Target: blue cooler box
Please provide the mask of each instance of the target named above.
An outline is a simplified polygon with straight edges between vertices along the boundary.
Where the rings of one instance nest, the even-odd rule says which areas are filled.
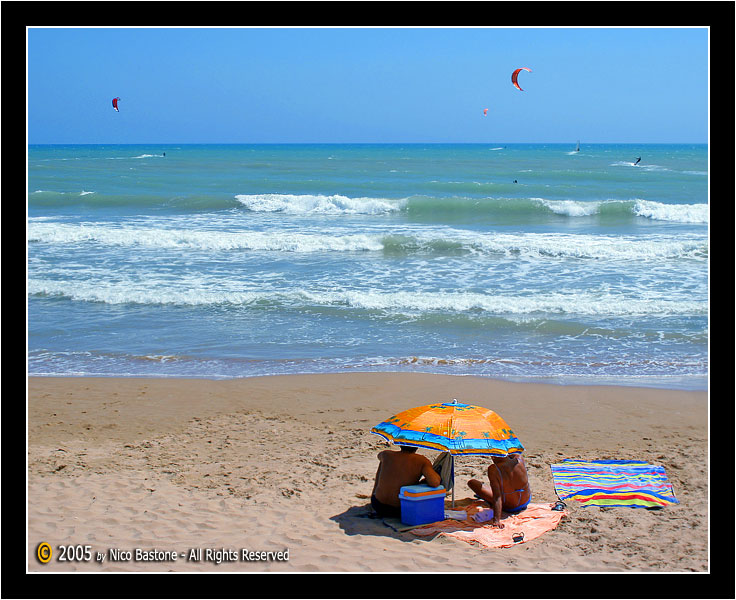
[[[419,525],[444,520],[444,504],[446,492],[444,486],[432,487],[425,484],[400,487],[399,497],[401,506],[401,522],[410,525]]]

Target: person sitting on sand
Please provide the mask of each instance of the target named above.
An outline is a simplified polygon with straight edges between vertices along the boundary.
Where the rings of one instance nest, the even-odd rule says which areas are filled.
[[[417,447],[402,446],[399,451],[384,450],[378,454],[379,465],[376,473],[374,486],[371,497],[371,504],[376,513],[382,517],[401,517],[399,494],[401,487],[420,483],[420,479],[424,476],[423,482],[433,487],[440,486],[440,475],[434,471],[432,464],[427,457],[416,453]]]
[[[504,457],[492,457],[493,462],[488,468],[487,472],[490,485],[483,484],[480,480],[472,479],[467,483],[471,490],[480,498],[488,502],[495,511],[490,525],[501,528],[505,526],[499,522],[502,511],[509,513],[517,513],[525,509],[531,499],[531,492],[525,464],[521,454],[514,453]]]

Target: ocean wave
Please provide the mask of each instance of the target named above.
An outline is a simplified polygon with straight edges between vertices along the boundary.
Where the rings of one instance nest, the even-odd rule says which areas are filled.
[[[78,205],[90,208],[130,207],[135,208],[171,208],[183,211],[214,211],[239,208],[255,213],[278,213],[290,215],[324,215],[338,217],[342,215],[362,215],[371,216],[404,215],[421,220],[456,222],[459,218],[473,219],[477,217],[519,220],[543,217],[627,219],[640,218],[678,223],[707,224],[709,217],[708,204],[669,204],[637,198],[622,200],[592,200],[556,199],[537,197],[521,198],[499,197],[462,197],[410,196],[396,199],[376,197],[349,197],[344,195],[304,194],[239,194],[234,196],[194,194],[169,197],[162,195],[134,195],[116,194],[94,191],[51,191],[38,189],[28,194],[29,207],[70,207]]]
[[[28,294],[34,297],[62,298],[75,301],[96,302],[114,305],[123,304],[195,306],[209,306],[222,305],[261,308],[285,308],[295,310],[313,310],[322,309],[357,310],[413,318],[434,314],[478,313],[483,315],[524,316],[554,315],[561,316],[573,315],[607,317],[707,315],[707,302],[658,298],[639,298],[613,293],[580,292],[568,293],[555,292],[526,295],[468,292],[433,292],[361,290],[299,290],[283,291],[223,289],[222,285],[202,286],[183,285],[177,286],[151,277],[144,285],[135,281],[119,281],[102,284],[98,281],[62,281],[39,279],[29,279]]]
[[[637,261],[686,258],[693,259],[706,259],[708,251],[707,242],[702,236],[683,236],[675,238],[668,236],[653,236],[646,238],[630,236],[548,233],[500,234],[492,233],[477,233],[455,230],[453,234],[441,238],[428,240],[410,238],[420,249],[432,244],[435,249],[442,243],[446,244],[449,251],[461,249],[483,255],[503,255],[507,257],[532,258],[613,260],[620,261]],[[406,247],[412,248],[407,242]]]
[[[476,312],[497,315],[511,315],[515,316],[549,314],[565,315],[626,316],[696,314],[705,314],[707,307],[703,303],[694,301],[675,301],[664,299],[638,299],[615,294],[598,294],[591,292],[577,293],[538,293],[531,296],[526,295],[468,292],[384,292],[372,290],[360,291],[320,292],[300,292],[305,298],[319,304],[338,305],[361,309],[394,312],[401,314],[461,313]]]
[[[92,376],[206,377],[210,379],[242,378],[245,372],[250,376],[260,376],[304,373],[323,373],[369,371],[397,371],[447,373],[458,375],[476,375],[527,382],[551,380],[557,383],[647,387],[645,386],[693,390],[707,389],[708,357],[680,361],[677,357],[653,360],[635,356],[620,360],[601,357],[589,362],[550,358],[537,360],[514,356],[510,357],[488,358],[457,356],[443,356],[383,355],[343,357],[248,358],[242,357],[205,358],[193,356],[176,356],[168,360],[158,361],[123,353],[67,353],[41,350],[37,352],[30,351],[28,359],[29,371],[35,376]]]
[[[456,218],[463,215],[505,218],[531,218],[550,215],[572,218],[586,218],[595,217],[624,219],[638,217],[648,218],[654,220],[693,224],[708,223],[708,204],[668,204],[640,199],[587,201],[567,199],[548,199],[539,197],[521,198],[448,198],[410,197],[406,204],[406,210],[410,216],[421,218],[427,217]]]
[[[31,221],[28,227],[28,242],[59,244],[75,244],[93,242],[109,246],[140,247],[156,249],[184,249],[229,251],[239,250],[290,252],[348,252],[377,251],[385,249],[380,236],[363,234],[332,235],[285,232],[261,232],[255,231],[235,232],[182,229],[151,228],[86,224],[77,225]]]
[[[569,200],[546,200],[542,198],[533,198],[534,201],[547,208],[555,214],[572,217],[578,217],[589,216],[599,214],[601,202],[584,202]]]
[[[650,369],[656,367],[672,370],[678,367],[698,367],[703,368],[707,367],[707,361],[699,360],[676,362],[669,360],[630,358],[618,360],[603,360],[597,359],[588,361],[550,358],[546,360],[523,360],[516,358],[445,357],[421,356],[409,356],[401,358],[375,358],[370,361],[377,365],[382,364],[387,366],[392,364],[403,365],[436,366],[434,367],[457,366],[500,365],[511,367],[516,366],[522,368],[546,367],[583,368],[583,373],[590,375],[589,368],[593,367],[599,370],[612,367],[617,369],[628,368]]]
[[[333,231],[310,233],[283,231],[220,231],[200,229],[124,226],[91,223],[73,224],[31,219],[28,224],[27,233],[29,243],[59,244],[79,244],[94,243],[106,246],[135,247],[155,249],[187,249],[207,251],[255,251],[301,253],[320,252],[382,252],[390,254],[476,255],[533,258],[616,260],[637,261],[671,259],[705,260],[708,255],[707,239],[699,235],[654,235],[644,238],[632,236],[548,233],[502,234],[447,228],[424,230],[389,229],[383,232],[355,234]]]
[[[326,214],[354,214],[377,215],[397,212],[402,209],[403,200],[391,200],[383,198],[350,198],[346,196],[338,195],[303,194],[299,195],[285,194],[239,194],[234,197],[244,208],[253,212],[277,212],[291,214],[305,214],[309,213]]]
[[[655,202],[643,200],[637,200],[634,204],[633,209],[634,213],[638,216],[654,220],[693,224],[709,222],[709,208],[708,204],[693,204],[671,205]]]

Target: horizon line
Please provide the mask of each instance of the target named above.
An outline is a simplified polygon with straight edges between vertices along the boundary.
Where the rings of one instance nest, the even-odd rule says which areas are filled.
[[[348,142],[300,141],[277,141],[264,142],[249,141],[238,142],[206,141],[191,142],[171,141],[109,142],[27,142],[27,146],[58,145],[501,145],[505,146],[537,144],[547,144],[574,145],[578,140],[573,141],[540,141],[518,142],[491,141],[485,142],[454,142],[404,141],[370,142],[352,141]],[[699,142],[695,141],[603,141],[596,141],[586,142],[582,140],[578,142],[585,145],[627,144],[628,145],[680,145],[684,144],[703,145],[708,145],[708,141]]]

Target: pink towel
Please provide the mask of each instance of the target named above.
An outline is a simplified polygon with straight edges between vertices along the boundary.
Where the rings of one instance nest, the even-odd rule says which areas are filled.
[[[490,523],[477,523],[470,518],[485,504],[478,502],[466,507],[468,517],[465,521],[446,520],[426,525],[410,530],[414,534],[420,536],[426,536],[437,534],[455,538],[471,544],[476,543],[485,548],[499,548],[513,546],[536,538],[557,527],[562,517],[567,515],[566,511],[551,511],[552,504],[539,504],[531,503],[520,513],[512,515],[504,512],[501,519],[504,529],[491,527]],[[519,540],[519,533],[523,533],[523,540],[514,542],[514,538]]]

